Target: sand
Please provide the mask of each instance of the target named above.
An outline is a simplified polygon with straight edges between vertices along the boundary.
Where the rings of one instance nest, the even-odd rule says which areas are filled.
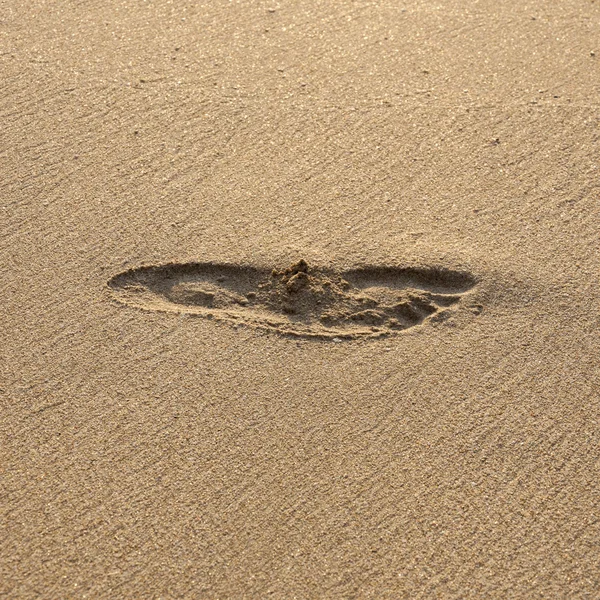
[[[3,4],[0,43],[0,182],[2,281],[0,596],[8,598],[600,598],[600,335],[600,2],[589,0],[373,1],[50,2],[16,0]]]

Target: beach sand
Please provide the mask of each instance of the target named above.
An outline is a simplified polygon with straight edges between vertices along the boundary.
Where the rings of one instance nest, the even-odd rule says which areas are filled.
[[[600,2],[589,0],[257,2],[47,2],[17,0],[4,4],[0,37],[2,345],[0,596],[8,598],[600,598],[600,335]]]

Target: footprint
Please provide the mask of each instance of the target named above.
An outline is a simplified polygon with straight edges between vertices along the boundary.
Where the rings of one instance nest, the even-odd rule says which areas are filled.
[[[283,270],[268,270],[245,266],[205,263],[170,264],[133,269],[115,276],[107,283],[115,298],[122,303],[144,309],[192,314],[271,329],[281,333],[304,337],[334,338],[377,337],[399,332],[436,318],[441,319],[476,283],[475,277],[466,272],[437,268],[367,267],[341,272],[309,266],[304,259]]]

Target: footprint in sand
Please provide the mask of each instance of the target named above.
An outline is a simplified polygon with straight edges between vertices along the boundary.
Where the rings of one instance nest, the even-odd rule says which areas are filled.
[[[149,310],[177,312],[236,322],[271,329],[280,333],[304,337],[336,338],[379,337],[402,331],[433,319],[441,319],[448,315],[451,306],[459,302],[463,294],[474,287],[476,280],[469,273],[438,268],[365,267],[341,272],[310,266],[303,259],[287,269],[271,271],[252,267],[209,263],[170,264],[133,269],[115,276],[107,283],[116,299],[125,304]]]

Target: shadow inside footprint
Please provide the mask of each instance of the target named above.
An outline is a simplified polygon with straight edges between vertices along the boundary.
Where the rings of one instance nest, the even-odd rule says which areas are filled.
[[[422,268],[408,267],[404,268],[388,267],[365,267],[344,272],[344,277],[356,287],[363,288],[405,289],[410,288],[425,290],[442,294],[451,294],[464,293],[473,287],[476,282],[473,276],[467,273],[440,268]]]
[[[342,272],[312,267],[302,260],[285,269],[269,271],[252,267],[209,263],[171,264],[134,269],[113,277],[108,284],[117,300],[140,308],[203,315],[272,329],[282,333],[307,337],[335,337],[380,336],[412,327],[455,304],[477,282],[470,274],[446,269],[430,269],[383,267],[366,267]]]

